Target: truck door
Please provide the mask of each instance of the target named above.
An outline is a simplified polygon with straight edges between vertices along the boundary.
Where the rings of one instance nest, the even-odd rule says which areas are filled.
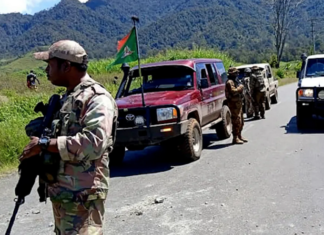
[[[202,121],[202,125],[203,125],[207,124],[209,120],[208,115],[210,107],[208,105],[210,101],[212,95],[211,94],[211,90],[209,82],[207,86],[203,88],[201,84],[203,79],[207,79],[208,82],[207,71],[204,63],[197,63],[196,66],[197,86],[200,89],[202,97],[201,106]],[[206,82],[206,81],[207,80],[203,81]]]
[[[266,75],[268,79],[269,83],[269,89],[270,95],[271,95],[275,93],[275,85],[273,76],[270,66],[267,66],[265,67],[266,71]]]
[[[210,91],[211,89],[209,109],[210,118],[209,116],[209,121],[213,121],[217,119],[220,115],[222,107],[222,100],[223,102],[222,96],[224,96],[224,88],[222,84],[220,84],[216,68],[213,64],[206,64],[206,66],[208,73],[209,81],[211,86]]]

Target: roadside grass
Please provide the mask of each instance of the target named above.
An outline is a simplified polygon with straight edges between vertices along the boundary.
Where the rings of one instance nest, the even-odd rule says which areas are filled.
[[[296,78],[283,78],[285,79],[280,79],[278,80],[279,86],[283,86],[289,84],[297,82],[299,80]]]
[[[5,63],[0,68],[0,174],[9,172],[16,168],[18,164],[18,157],[21,153],[23,148],[28,142],[28,138],[25,133],[25,126],[31,120],[39,116],[33,110],[36,104],[41,101],[47,102],[49,97],[54,93],[64,93],[65,89],[60,87],[53,86],[46,78],[44,71],[46,63],[34,60],[29,52],[26,56],[16,59],[9,63]],[[142,64],[162,61],[183,59],[196,58],[218,58],[223,60],[226,70],[232,65],[235,66],[239,64],[225,53],[210,49],[203,49],[197,48],[193,50],[169,50],[163,51],[154,56],[142,59]],[[106,88],[114,97],[117,91],[118,87],[123,75],[120,69],[120,65],[109,67],[113,60],[113,58],[101,60],[93,60],[89,62],[89,66],[88,73],[97,81],[104,85]],[[30,69],[35,71],[41,83],[37,92],[29,90],[26,86],[26,74]],[[279,84],[282,85],[297,81],[295,79],[285,78],[279,80]],[[285,76],[290,76],[294,73],[290,66],[286,71]],[[113,84],[114,77],[118,77],[117,85]],[[129,63],[130,67],[137,65],[137,62]]]

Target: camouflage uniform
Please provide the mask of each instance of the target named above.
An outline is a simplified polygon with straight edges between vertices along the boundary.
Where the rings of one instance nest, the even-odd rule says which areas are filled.
[[[238,70],[234,68],[230,68],[228,72],[228,81],[226,82],[225,91],[228,106],[231,112],[231,116],[233,128],[233,144],[241,144],[244,142],[242,141],[247,142],[247,140],[242,137],[241,134],[244,124],[243,114],[242,107],[242,99],[244,86],[243,85],[239,85],[236,81],[237,76],[237,72]]]
[[[262,118],[265,118],[265,106],[266,88],[264,83],[264,79],[261,73],[261,68],[257,67],[258,66],[253,66],[252,69],[252,74],[250,78],[250,84],[251,94],[254,101],[254,104],[255,118],[259,118],[259,113],[260,113]]]
[[[78,234],[83,235],[103,234],[104,204],[108,191],[109,169],[109,161],[108,154],[109,150],[112,145],[112,136],[113,126],[116,119],[118,110],[115,102],[113,98],[105,88],[90,78],[87,73],[83,79],[72,91],[66,93],[61,100],[62,107],[55,115],[53,123],[55,129],[57,133],[57,146],[59,151],[60,163],[57,179],[57,183],[48,186],[48,194],[52,202],[55,224],[55,233],[61,235],[74,235]],[[83,54],[79,52],[74,55],[70,61],[77,60],[77,54]],[[72,44],[71,51],[75,50],[76,46]],[[65,55],[65,59],[69,59],[69,55]],[[41,53],[38,58],[44,57]],[[57,49],[53,53],[59,53]],[[56,58],[61,54],[55,54]],[[68,44],[64,49],[70,45]]]
[[[252,102],[250,89],[249,84],[250,77],[245,77],[244,80],[245,82],[244,97],[246,109],[246,113],[247,117],[252,117],[254,112],[253,104]]]
[[[61,158],[60,167],[58,174],[58,182],[54,185],[49,186],[48,190],[53,206],[55,221],[55,233],[60,234],[102,234],[102,224],[104,212],[104,201],[107,195],[109,170],[108,165],[108,147],[111,146],[111,139],[113,120],[117,115],[117,107],[115,101],[111,96],[104,88],[89,77],[88,77],[71,92],[65,95],[62,100],[62,107],[56,115],[60,123],[59,132],[57,139],[59,152]]]

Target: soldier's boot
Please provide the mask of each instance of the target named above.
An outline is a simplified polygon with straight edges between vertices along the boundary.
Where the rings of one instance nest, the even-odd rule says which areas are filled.
[[[265,119],[265,114],[263,114],[265,113],[261,114],[261,118],[264,119]]]
[[[244,142],[237,137],[239,136],[235,136],[234,135],[232,144],[243,144]]]
[[[254,120],[259,120],[260,118],[260,116],[259,115],[255,115],[254,118]]]
[[[248,139],[244,138],[240,133],[238,136],[238,137],[241,141],[246,142],[244,143],[248,142]]]

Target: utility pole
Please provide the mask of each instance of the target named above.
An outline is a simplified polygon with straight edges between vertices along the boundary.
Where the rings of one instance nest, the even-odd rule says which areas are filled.
[[[311,23],[311,31],[312,35],[313,47],[313,53],[316,54],[316,48],[315,41],[314,26],[314,21],[318,19],[315,18],[311,18],[313,19],[310,19]]]
[[[314,25],[315,27],[315,21],[322,20],[324,20],[324,18],[322,17],[318,17],[316,18],[312,18],[308,20],[311,22],[311,30],[312,36],[313,46],[314,54],[316,54],[316,44],[315,39],[316,35],[315,34],[315,30]]]

